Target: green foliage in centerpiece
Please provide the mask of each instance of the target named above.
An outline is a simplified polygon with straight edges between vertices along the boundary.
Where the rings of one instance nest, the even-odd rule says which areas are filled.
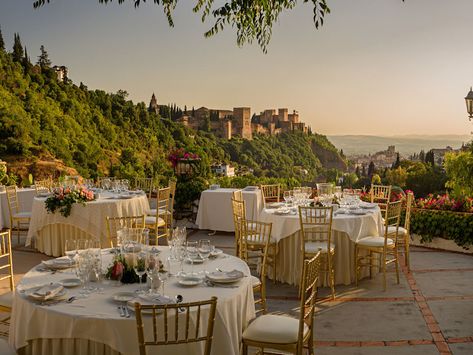
[[[89,201],[93,201],[95,198],[94,193],[84,187],[80,187],[76,188],[71,187],[63,188],[62,187],[57,189],[53,192],[53,196],[46,198],[45,205],[48,213],[53,213],[58,210],[64,217],[68,217],[70,215],[73,204],[78,203],[84,204]]]
[[[138,283],[139,281],[139,276],[135,272],[132,266],[127,263],[126,259],[123,255],[119,254],[115,258],[112,265],[108,268],[106,276],[107,279],[115,280],[120,281],[125,284]],[[144,283],[146,280],[146,276],[144,276]]]

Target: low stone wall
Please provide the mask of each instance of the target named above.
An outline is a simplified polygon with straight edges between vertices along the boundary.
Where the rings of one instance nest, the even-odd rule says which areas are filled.
[[[418,246],[450,251],[463,253],[468,254],[473,254],[473,246],[466,249],[457,245],[453,240],[449,240],[442,238],[436,237],[430,242],[421,243],[421,236],[416,234],[411,234],[411,239],[410,246]]]

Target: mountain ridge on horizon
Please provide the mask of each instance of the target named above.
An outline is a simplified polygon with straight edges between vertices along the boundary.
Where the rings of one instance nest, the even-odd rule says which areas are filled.
[[[360,135],[352,134],[354,135],[327,135],[330,141],[338,148],[343,150],[345,155],[364,154],[370,154],[380,151],[386,150],[389,145],[395,145],[397,150],[402,155],[409,155],[420,152],[420,150],[427,151],[436,148],[443,148],[450,146],[455,149],[460,148],[462,144],[470,142],[473,138],[471,135],[456,135],[452,134],[434,135],[414,134],[385,136],[379,135],[360,134]]]

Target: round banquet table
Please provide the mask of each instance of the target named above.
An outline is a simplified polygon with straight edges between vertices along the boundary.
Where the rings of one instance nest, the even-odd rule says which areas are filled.
[[[105,354],[116,355],[120,354],[133,355],[138,353],[138,345],[136,323],[133,311],[129,319],[120,316],[113,298],[114,293],[126,291],[131,292],[137,289],[138,284],[116,286],[103,284],[104,292],[92,293],[88,298],[76,300],[72,303],[62,302],[48,306],[41,305],[27,298],[22,291],[34,285],[42,285],[72,277],[71,271],[57,272],[40,272],[37,267],[29,271],[20,282],[14,296],[9,342],[19,354],[50,355],[60,355],[69,354],[84,355]],[[200,301],[214,296],[218,298],[212,345],[212,354],[238,354],[242,333],[251,319],[255,318],[255,311],[251,281],[251,277],[244,277],[236,283],[237,288],[209,287],[202,284],[192,287],[180,286],[176,277],[170,277],[165,284],[165,294],[171,297],[181,294],[184,302]],[[239,270],[248,276],[250,272],[247,265],[241,259],[223,254],[215,259],[210,259],[199,265],[194,265],[194,271],[222,269],[227,270]],[[182,344],[157,347],[153,351],[162,354],[203,354],[203,346],[196,344]],[[102,250],[102,257],[104,265],[110,264],[113,257],[108,250]],[[70,297],[78,294],[79,288],[69,288],[65,297]],[[152,329],[151,317],[144,315],[145,329]],[[159,247],[161,251],[160,257],[165,259],[169,253],[168,247]],[[202,315],[205,320],[208,309],[202,308]],[[169,317],[173,317],[174,313],[170,312]]]
[[[377,206],[375,209],[366,210],[366,214],[362,215],[342,214],[334,212],[332,223],[332,242],[335,246],[334,267],[335,265],[335,284],[342,284],[349,285],[355,281],[354,260],[354,247],[357,240],[370,235],[383,235],[383,224],[381,212]],[[278,252],[276,270],[276,277],[278,281],[298,285],[300,281],[303,260],[302,259],[300,227],[300,223],[298,213],[294,211],[293,213],[284,215],[274,214],[278,209],[263,209],[260,215],[260,220],[272,223],[272,237],[278,244]],[[363,278],[369,274],[368,267],[361,270]],[[327,278],[322,277],[320,280],[320,285],[327,286]],[[269,272],[267,276],[271,277],[273,273]]]
[[[72,206],[71,214],[67,217],[63,217],[59,212],[52,213],[48,213],[45,207],[45,202],[46,198],[35,197],[33,202],[32,215],[29,227],[26,243],[27,246],[31,244],[31,240],[35,237],[35,246],[37,250],[47,255],[58,256],[64,255],[64,246],[66,238],[72,238],[76,239],[80,238],[100,240],[102,247],[110,247],[110,243],[107,239],[106,217],[118,217],[144,215],[149,209],[149,204],[146,194],[140,194],[132,195],[126,198],[121,198],[117,195],[108,192],[100,193],[100,198],[82,205],[77,203]]]

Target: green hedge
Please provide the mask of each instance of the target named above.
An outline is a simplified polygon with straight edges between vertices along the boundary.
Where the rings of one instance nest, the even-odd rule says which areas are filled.
[[[469,213],[463,213],[447,211],[420,209],[413,209],[411,217],[411,232],[419,235],[422,237],[421,242],[430,242],[433,238],[438,237],[455,241],[458,246],[467,247],[473,244],[473,214]]]

